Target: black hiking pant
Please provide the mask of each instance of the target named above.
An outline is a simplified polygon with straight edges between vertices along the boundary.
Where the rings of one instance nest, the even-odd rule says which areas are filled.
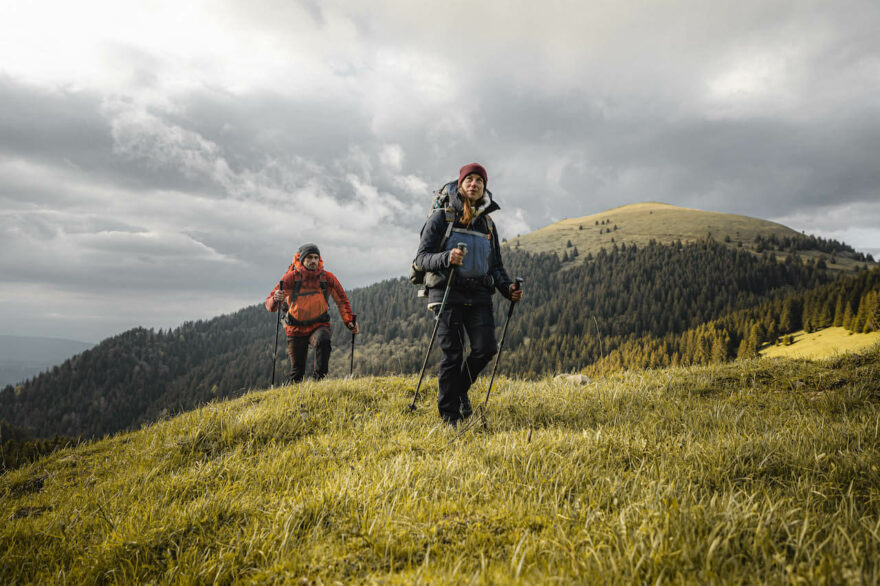
[[[329,327],[319,327],[310,334],[303,336],[287,336],[287,350],[291,363],[290,380],[297,383],[302,381],[306,370],[306,363],[309,345],[315,348],[315,359],[314,378],[318,381],[327,375],[329,368],[329,359],[331,351],[331,332]]]
[[[474,380],[497,352],[497,345],[494,333],[494,320],[491,303],[470,305],[460,304],[447,304],[439,323],[437,336],[442,353],[438,376],[439,382],[438,407],[441,417],[448,422],[455,422],[461,418],[459,407],[461,400],[468,397],[468,392]],[[466,360],[463,356],[463,342],[465,332],[471,346],[471,351]]]

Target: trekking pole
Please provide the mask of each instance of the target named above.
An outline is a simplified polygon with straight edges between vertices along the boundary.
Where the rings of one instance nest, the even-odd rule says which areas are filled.
[[[276,370],[277,350],[277,346],[279,330],[279,326],[281,321],[281,302],[279,301],[278,303],[274,346],[273,353],[273,362],[271,380],[271,386],[274,387]],[[279,283],[279,291],[283,291],[283,279]]]
[[[511,301],[499,346],[498,352],[495,358],[495,362],[484,402],[483,408],[486,409],[500,358],[503,347],[506,334],[511,317],[516,303]],[[514,287],[515,291],[520,289],[524,280],[522,277],[516,277]]]
[[[450,268],[450,272],[443,298],[438,312],[435,318],[435,323],[425,358],[421,370],[416,390],[412,402],[409,407],[411,411],[415,409],[415,405],[419,395],[420,387],[422,383],[427,364],[439,326],[442,315],[445,308],[455,273],[455,264]],[[467,253],[467,244],[459,242],[456,247],[465,254]]]
[[[355,338],[356,334],[352,330],[351,350],[350,371],[350,377],[353,373],[353,362],[355,342]],[[355,328],[357,324],[357,315],[352,313],[352,323]]]

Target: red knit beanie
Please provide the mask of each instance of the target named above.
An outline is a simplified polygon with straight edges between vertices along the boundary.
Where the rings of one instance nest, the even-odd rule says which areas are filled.
[[[477,163],[472,163],[461,167],[458,182],[458,186],[460,187],[463,180],[470,174],[477,174],[483,178],[484,184],[488,183],[487,173],[484,167]]]

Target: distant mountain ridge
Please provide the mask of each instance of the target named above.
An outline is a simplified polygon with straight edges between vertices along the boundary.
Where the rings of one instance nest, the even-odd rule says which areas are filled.
[[[34,375],[94,346],[93,343],[56,338],[42,337],[0,335],[0,387],[21,382]]]

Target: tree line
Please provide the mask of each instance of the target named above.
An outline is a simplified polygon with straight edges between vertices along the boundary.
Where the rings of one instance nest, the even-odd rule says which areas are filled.
[[[807,333],[831,326],[842,327],[854,333],[880,332],[880,271],[875,269],[842,279],[808,291],[793,293],[767,301],[755,307],[738,311],[679,333],[669,333],[661,337],[651,335],[629,341],[581,371],[587,374],[598,375],[620,370],[672,366],[701,365],[757,356],[763,345],[776,343],[787,344],[791,342],[791,333],[804,329]]]
[[[830,255],[843,254],[859,262],[874,262],[873,255],[858,252],[850,246],[834,239],[827,239],[811,235],[780,236],[773,234],[766,236],[760,234],[755,237],[754,242],[756,251],[760,253],[766,250],[779,250],[785,252],[795,252],[803,250],[813,250],[825,253]]]

